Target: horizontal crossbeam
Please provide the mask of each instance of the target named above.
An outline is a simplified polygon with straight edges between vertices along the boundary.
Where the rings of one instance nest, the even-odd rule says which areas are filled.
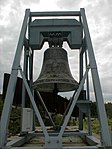
[[[40,17],[38,16],[44,17],[42,16],[46,17],[45,16],[47,17],[52,16],[80,16],[80,11],[65,11],[61,12],[63,11],[60,11],[56,12],[58,11],[55,11],[51,12],[31,12],[30,15],[32,17]]]
[[[77,146],[75,147],[64,147],[60,149],[98,149],[98,147],[94,146]],[[32,147],[14,147],[8,148],[10,147],[6,148],[7,147],[1,149],[32,149]],[[46,149],[43,147],[33,147],[33,149]],[[56,148],[55,147],[55,149],[56,149]],[[57,147],[57,149],[58,149],[58,148]]]

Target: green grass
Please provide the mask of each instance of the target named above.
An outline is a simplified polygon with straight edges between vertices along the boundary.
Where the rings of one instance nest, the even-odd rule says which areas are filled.
[[[10,119],[8,130],[8,135],[11,136],[9,135],[14,135],[20,132],[21,121],[20,123],[21,119],[21,109],[19,108],[12,108]],[[1,119],[1,115],[3,107],[3,100],[1,94],[0,97],[0,117]]]
[[[99,120],[96,118],[92,118],[91,120],[91,124],[92,132],[95,134],[100,134],[100,127]],[[112,119],[108,119],[108,123],[110,132],[112,133]],[[86,129],[88,129],[87,123],[87,120],[84,120],[84,129],[88,130]]]
[[[9,129],[9,133],[10,137],[12,135],[16,135],[14,134],[20,133],[21,121],[21,109],[19,108],[12,108],[11,116],[10,117]]]

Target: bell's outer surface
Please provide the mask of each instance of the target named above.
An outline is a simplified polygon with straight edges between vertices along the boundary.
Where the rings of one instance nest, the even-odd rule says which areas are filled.
[[[44,53],[44,57],[42,69],[40,74],[37,80],[32,85],[35,90],[46,92],[53,92],[56,84],[58,92],[72,91],[73,90],[77,89],[79,85],[77,81],[73,78],[69,68],[68,60],[67,55],[67,53],[63,48],[59,47],[51,47],[53,48],[48,48]]]

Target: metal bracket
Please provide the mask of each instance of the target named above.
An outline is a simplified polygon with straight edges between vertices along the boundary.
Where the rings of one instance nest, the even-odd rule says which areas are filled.
[[[30,21],[29,38],[30,36],[29,43],[30,47],[35,50],[37,49],[41,49],[45,41],[49,42],[50,47],[51,46],[53,45],[55,46],[57,45],[62,46],[63,41],[67,41],[71,49],[79,49],[81,47],[82,43],[82,37],[83,39],[82,32],[81,23],[75,19],[42,19],[37,19],[31,22]]]
[[[45,38],[48,38],[49,47],[62,47],[64,35],[63,36],[63,32],[49,32],[48,35],[49,36]],[[47,33],[46,32],[46,34],[47,34]]]
[[[49,137],[49,139],[46,139],[45,142],[45,148],[50,148],[48,149],[52,148],[51,149],[55,148],[60,149],[62,148],[62,140],[58,140],[60,139],[57,137]]]

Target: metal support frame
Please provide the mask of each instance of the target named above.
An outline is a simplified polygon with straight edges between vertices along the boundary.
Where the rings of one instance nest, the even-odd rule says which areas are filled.
[[[94,54],[91,40],[89,32],[88,25],[87,23],[84,9],[81,9],[81,14],[83,23],[84,31],[86,37],[86,41],[87,45],[88,53],[90,64],[92,76],[94,89],[97,105],[99,118],[100,122],[101,131],[102,139],[103,139],[102,142],[104,146],[112,146],[112,144],[109,130],[108,125],[106,114],[105,108],[104,105],[103,97],[100,83],[97,67]]]
[[[27,9],[25,13],[25,15],[21,31],[19,39],[17,48],[13,64],[10,78],[8,87],[6,96],[4,105],[1,117],[0,132],[0,147],[5,146],[7,139],[7,135],[9,120],[12,106],[14,93],[17,79],[18,72],[18,68],[20,64],[20,61],[23,47],[25,36],[26,31],[27,27],[27,24],[30,13],[30,10]]]
[[[1,118],[0,129],[0,148],[8,148],[6,147],[7,139],[7,132],[9,121],[11,111],[12,107],[14,93],[17,79],[18,72],[19,70],[23,80],[23,87],[22,92],[23,90],[22,99],[22,107],[25,107],[25,90],[26,90],[29,96],[31,103],[33,109],[39,122],[45,138],[45,148],[52,148],[50,149],[57,148],[63,148],[62,143],[62,139],[65,134],[65,129],[67,125],[73,110],[75,106],[81,91],[83,89],[86,78],[87,80],[87,92],[89,92],[89,87],[88,72],[90,68],[92,70],[91,71],[93,82],[94,89],[97,105],[100,124],[101,132],[101,136],[102,140],[101,140],[103,147],[112,147],[112,145],[106,114],[104,104],[101,87],[97,69],[97,67],[94,54],[90,36],[84,9],[80,9],[80,11],[62,12],[31,12],[28,8],[25,13],[25,15],[19,39],[17,49],[14,60],[8,87],[4,105]],[[83,66],[83,57],[82,53],[81,53],[80,58],[80,82],[79,87],[76,92],[74,92],[72,99],[66,111],[65,112],[63,119],[61,123],[61,127],[59,131],[56,135],[48,133],[47,128],[46,128],[40,113],[36,105],[33,94],[33,89],[32,91],[31,85],[33,81],[33,52],[32,55],[28,59],[25,53],[24,58],[24,65],[23,72],[20,65],[20,61],[23,48],[24,44],[27,27],[27,26],[30,27],[29,23],[31,22],[31,18],[34,17],[41,17],[45,16],[78,16],[81,24],[84,31],[86,44],[86,48],[81,51],[82,52],[85,52],[85,56],[86,70],[84,75]],[[91,142],[91,139],[94,145],[84,147],[82,148],[89,149],[97,149],[97,143],[94,143],[93,142],[91,135],[92,134],[91,130],[90,115],[90,109],[89,104],[87,104],[88,118],[88,130],[89,138],[86,133],[84,137],[88,139],[85,141]],[[27,61],[29,60],[29,73],[30,85],[28,85],[27,78],[27,66],[28,68]],[[83,119],[81,117],[80,123],[80,127],[78,128],[82,129],[83,125]],[[45,110],[46,108],[47,113],[49,113],[41,97],[40,96],[41,102],[43,103]],[[86,52],[88,52],[89,63],[88,67],[87,61],[87,57]],[[70,147],[72,149],[81,149],[82,147]],[[90,100],[89,93],[87,93],[87,100]],[[49,114],[50,121],[51,120],[53,125],[55,125],[52,119]],[[7,147],[9,148],[16,149],[21,147]],[[80,136],[83,136],[84,134],[80,132]],[[27,149],[30,149],[30,147],[27,147]]]

